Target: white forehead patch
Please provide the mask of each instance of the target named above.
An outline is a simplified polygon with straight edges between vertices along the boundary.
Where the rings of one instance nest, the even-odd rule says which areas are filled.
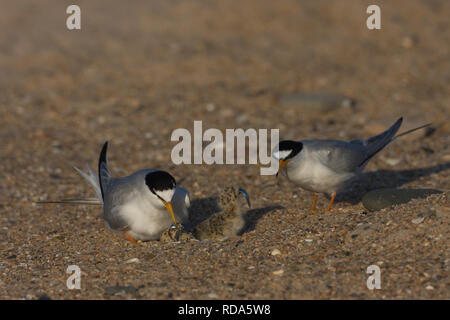
[[[156,194],[165,201],[168,202],[170,202],[171,201],[175,191],[175,189],[167,189],[169,190],[159,191],[155,191]]]
[[[278,159],[276,160],[284,159],[289,156],[289,154],[293,151],[291,150],[283,150],[281,151],[275,151],[273,154],[274,158]]]

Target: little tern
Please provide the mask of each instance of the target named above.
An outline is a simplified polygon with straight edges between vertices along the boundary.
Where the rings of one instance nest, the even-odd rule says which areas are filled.
[[[98,176],[88,164],[88,174],[75,167],[74,168],[81,176],[89,182],[95,191],[98,199],[71,199],[56,201],[43,201],[47,203],[92,204],[99,204],[103,206],[103,218],[107,226],[112,230],[123,235],[124,238],[133,243],[140,241],[157,240],[165,230],[172,226],[180,229],[182,224],[187,223],[189,219],[188,209],[190,205],[189,193],[185,189],[178,186],[175,179],[167,172],[154,169],[144,169],[122,178],[113,178],[108,167],[107,158],[107,152],[108,142],[105,142],[101,151],[98,164]]]
[[[359,174],[373,157],[390,143],[399,137],[430,125],[431,124],[424,125],[395,136],[402,123],[402,118],[399,118],[392,126],[385,131],[375,136],[365,139],[358,139],[347,142],[336,140],[305,140],[297,141],[285,140],[280,142],[274,149],[272,155],[279,160],[279,169],[277,175],[282,169],[286,169],[288,179],[304,189],[314,192],[314,197],[312,210],[315,210],[318,196],[317,192],[332,195],[327,210],[331,210],[336,194],[344,190],[350,181]]]

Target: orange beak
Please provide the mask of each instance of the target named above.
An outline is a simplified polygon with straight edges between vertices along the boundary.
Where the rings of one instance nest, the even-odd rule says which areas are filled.
[[[279,162],[279,166],[278,171],[276,175],[277,177],[278,175],[283,168],[288,164],[290,160],[281,160],[280,158]]]
[[[177,224],[173,210],[171,202],[163,202],[163,203],[170,214],[171,216],[171,218],[174,224]]]

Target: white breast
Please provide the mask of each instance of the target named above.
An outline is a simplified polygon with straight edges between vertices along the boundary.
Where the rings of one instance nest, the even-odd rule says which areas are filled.
[[[162,232],[168,229],[172,222],[169,212],[164,209],[155,208],[150,202],[143,198],[139,198],[124,204],[120,209],[120,215],[127,220],[130,229],[128,232],[130,236],[136,240],[141,240],[143,241],[159,239]]]
[[[325,166],[320,162],[304,153],[299,159],[296,159],[288,164],[287,169],[287,174],[289,179],[304,189],[314,192],[325,193],[331,194],[332,193],[338,193],[354,175],[353,173],[337,173]]]

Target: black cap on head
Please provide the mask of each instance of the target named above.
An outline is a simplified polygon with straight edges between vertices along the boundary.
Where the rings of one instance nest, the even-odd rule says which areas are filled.
[[[302,150],[303,146],[304,145],[300,142],[293,141],[289,140],[284,140],[279,143],[279,151],[280,159],[284,160],[288,160],[294,157]],[[287,154],[284,157],[283,154]]]
[[[152,193],[159,191],[171,190],[175,188],[176,186],[176,182],[174,178],[168,173],[164,171],[154,171],[156,172],[151,172],[146,175],[145,178],[145,182],[148,187]]]

